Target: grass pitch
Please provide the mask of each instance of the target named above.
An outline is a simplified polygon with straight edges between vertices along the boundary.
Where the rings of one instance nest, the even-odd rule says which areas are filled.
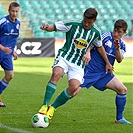
[[[70,100],[67,104],[63,106],[58,108],[48,128],[45,129],[41,128],[32,128],[31,122],[31,118],[34,114],[38,112],[42,104],[45,90],[45,86],[47,83],[51,75],[51,67],[53,63],[54,59],[52,58],[20,58],[16,61],[14,61],[15,76],[7,88],[2,94],[3,102],[5,102],[7,107],[3,108],[0,108],[0,133],[133,133],[133,125],[118,125],[114,123],[115,119],[115,97],[116,95],[114,91],[108,90],[101,92],[97,90],[92,87],[88,90],[84,88],[74,99]],[[128,89],[127,98],[127,102],[124,114],[125,118],[133,123],[133,79],[133,58],[125,58],[121,64],[115,63],[115,73],[120,80],[125,84]],[[56,97],[63,89],[67,87],[67,78],[66,76],[60,80],[57,86],[57,90],[53,97],[51,103]],[[0,77],[3,77],[3,72],[0,68]]]

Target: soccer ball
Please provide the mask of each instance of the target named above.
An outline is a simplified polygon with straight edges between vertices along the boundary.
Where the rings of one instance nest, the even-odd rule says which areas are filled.
[[[38,128],[44,128],[48,127],[49,124],[49,120],[47,116],[43,114],[38,113],[34,115],[31,120],[32,124],[33,127]]]

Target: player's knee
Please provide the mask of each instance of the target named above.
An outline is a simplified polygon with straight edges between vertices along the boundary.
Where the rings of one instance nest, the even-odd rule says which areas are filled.
[[[73,94],[73,96],[78,94],[79,90],[78,92],[78,87],[80,86],[74,85],[76,86],[72,85],[74,86],[70,86],[68,87],[68,91],[72,96]]]
[[[52,74],[51,81],[53,81],[57,80],[57,81],[61,78],[61,74],[57,72],[53,72]]]
[[[127,92],[127,88],[125,86],[123,90],[124,94],[128,93]]]
[[[80,92],[81,88],[80,86],[73,94],[73,98],[74,97]]]
[[[8,82],[10,82],[10,80],[12,80],[14,76],[14,74],[10,74],[5,76],[5,80]]]
[[[72,97],[75,91],[76,91],[75,88],[71,88],[69,85],[68,89],[68,93],[72,95]]]
[[[126,94],[127,92],[127,88],[124,86],[121,90],[121,94]]]

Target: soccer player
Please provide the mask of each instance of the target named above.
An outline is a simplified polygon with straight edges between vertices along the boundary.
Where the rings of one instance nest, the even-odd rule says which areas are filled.
[[[56,22],[53,24],[47,25],[49,24],[42,24],[40,28],[43,30],[50,31],[59,31],[66,32],[66,41],[64,45],[58,52],[58,54],[54,62],[53,68],[52,75],[46,87],[46,90],[43,105],[39,111],[39,113],[46,114],[50,120],[54,111],[55,110],[53,106],[49,106],[49,103],[56,89],[56,85],[59,79],[65,74],[67,74],[68,78],[68,88],[63,91],[61,95],[63,97],[59,100],[64,103],[69,99],[71,98],[73,94],[79,87],[83,78],[84,72],[84,66],[89,63],[90,57],[90,46],[92,42],[97,48],[98,46],[98,50],[105,61],[106,63],[106,71],[110,70],[112,72],[113,67],[112,66],[109,62],[106,55],[105,51],[102,45],[101,37],[101,33],[99,29],[94,23],[96,20],[98,12],[97,12],[95,8],[89,8],[87,9],[86,9],[83,15],[83,19],[82,21],[74,22],[65,22],[67,23],[60,21],[61,22]]]
[[[110,73],[110,71],[107,73],[106,74],[105,63],[104,61],[98,52],[97,48],[94,45],[93,48],[91,51],[91,59],[88,65],[85,67],[84,72],[83,84],[79,85],[81,86],[80,88],[76,90],[73,96],[75,96],[83,87],[89,88],[92,86],[101,91],[103,91],[108,88],[116,92],[116,120],[115,122],[119,124],[119,123],[124,124],[131,124],[131,122],[127,121],[123,116],[124,109],[126,104],[126,97],[127,89],[124,85],[115,75]],[[126,34],[127,26],[126,20],[120,19],[115,22],[113,32],[106,32],[102,33],[102,42],[106,52],[108,58],[113,67],[115,60],[119,63],[121,63],[124,57],[124,53],[126,52],[126,47],[124,43],[121,38],[122,38],[123,35]],[[52,106],[55,108],[56,108],[62,105],[60,103],[61,96],[61,94],[53,103],[51,106]]]
[[[18,57],[14,50],[18,36],[19,36],[20,24],[20,22],[17,17],[19,12],[20,6],[17,2],[13,2],[11,3],[10,3],[8,11],[9,13],[9,15],[5,16],[0,19],[0,64],[3,69],[5,74],[1,81],[0,82],[0,95],[5,90],[8,85],[10,81],[13,77],[14,76],[13,67],[12,56],[14,56],[14,59],[17,59]],[[1,97],[0,99],[0,107],[5,107],[5,104],[3,103]],[[2,48],[7,47],[11,49],[11,51],[7,52],[6,51],[6,50]]]

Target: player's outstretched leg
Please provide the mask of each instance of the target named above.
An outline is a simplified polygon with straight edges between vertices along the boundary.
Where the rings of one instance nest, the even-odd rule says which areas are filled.
[[[48,107],[48,105],[53,95],[56,90],[56,84],[52,83],[53,82],[48,82],[47,87],[46,85],[46,90],[44,98],[44,101],[42,106],[39,111],[40,114],[46,114]]]
[[[68,93],[68,89],[63,90],[62,92],[55,100],[51,105],[52,106],[49,106],[47,113],[47,117],[50,119],[52,119],[53,116],[56,108],[60,106],[65,104],[72,96],[72,95]]]

